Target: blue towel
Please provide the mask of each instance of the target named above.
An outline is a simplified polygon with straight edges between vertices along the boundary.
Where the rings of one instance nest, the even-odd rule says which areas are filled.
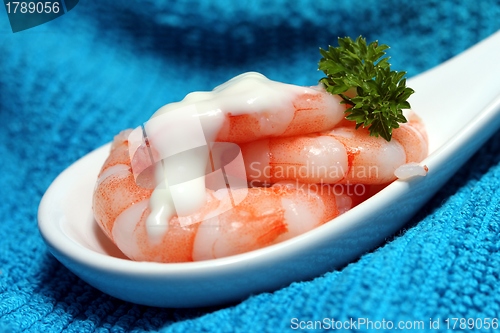
[[[255,295],[236,304],[194,309],[162,309],[131,304],[106,295],[82,281],[51,256],[37,229],[37,208],[43,194],[55,177],[75,160],[108,141],[121,129],[138,126],[163,104],[179,100],[192,91],[209,89],[244,71],[258,71],[275,80],[304,85],[314,85],[321,76],[317,70],[318,48],[334,44],[338,36],[364,37],[390,45],[391,66],[413,76],[457,54],[500,29],[500,3],[496,0],[454,2],[450,0],[376,1],[326,0],[232,1],[228,0],[130,1],[79,1],[71,11],[47,23],[16,33],[12,32],[6,13],[0,9],[0,179],[0,332],[151,332],[278,332],[290,330],[319,331],[340,324],[363,332],[403,324],[408,328],[445,329],[452,324],[458,330],[477,318],[476,324],[489,322],[492,328],[500,313],[500,132],[496,133],[401,231],[391,237],[379,248],[364,255],[354,262],[305,282],[297,282],[274,292]]]

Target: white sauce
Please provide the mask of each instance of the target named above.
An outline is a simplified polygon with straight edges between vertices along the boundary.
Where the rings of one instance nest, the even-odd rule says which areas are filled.
[[[208,160],[208,150],[203,154],[202,149],[215,140],[219,132],[223,131],[224,121],[227,116],[259,113],[263,115],[263,122],[259,131],[264,135],[278,135],[284,132],[293,118],[294,114],[293,102],[297,95],[305,93],[317,93],[315,89],[286,84],[270,80],[258,73],[251,72],[240,75],[217,87],[211,92],[193,92],[186,96],[184,100],[166,105],[159,109],[144,126],[149,142],[160,155],[156,170],[157,186],[154,190],[150,200],[151,213],[148,218],[146,226],[148,234],[152,241],[159,241],[168,229],[168,221],[175,215],[186,216],[200,209],[206,202],[205,180],[204,175]]]

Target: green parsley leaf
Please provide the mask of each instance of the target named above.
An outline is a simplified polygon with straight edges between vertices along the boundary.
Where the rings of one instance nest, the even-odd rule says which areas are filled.
[[[414,90],[406,86],[405,72],[391,71],[385,50],[389,48],[386,44],[379,45],[377,41],[367,44],[365,39],[360,36],[354,41],[348,37],[338,39],[338,47],[329,46],[328,50],[320,49],[321,59],[319,63],[319,69],[327,76],[319,80],[329,93],[341,95],[342,103],[351,106],[346,111],[346,119],[356,122],[356,128],[362,127],[368,127],[370,135],[383,138],[390,142],[392,135],[392,130],[399,127],[399,123],[405,123],[407,120],[401,110],[411,108],[407,100]]]

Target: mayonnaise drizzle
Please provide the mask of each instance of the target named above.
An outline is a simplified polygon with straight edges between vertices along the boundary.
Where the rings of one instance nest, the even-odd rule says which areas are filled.
[[[175,215],[184,216],[193,213],[202,207],[206,201],[204,174],[208,160],[208,150],[203,154],[203,147],[215,141],[220,131],[224,129],[226,116],[261,113],[261,127],[262,135],[278,135],[284,132],[294,116],[293,102],[297,95],[303,93],[317,93],[312,89],[273,81],[258,73],[250,72],[238,76],[217,87],[212,92],[194,92],[187,95],[182,101],[165,105],[157,111],[144,126],[150,143],[163,159],[156,168],[157,185],[150,199],[151,212],[147,220],[146,227],[151,241],[159,241],[168,230],[168,221]]]

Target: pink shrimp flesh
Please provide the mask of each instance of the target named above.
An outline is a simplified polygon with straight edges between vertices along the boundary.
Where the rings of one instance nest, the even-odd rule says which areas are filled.
[[[328,93],[320,87],[304,88],[296,94],[296,96],[292,102],[293,106],[287,109],[287,112],[282,112],[281,117],[273,116],[273,113],[261,113],[239,114],[235,115],[228,113],[227,119],[222,128],[218,134],[216,141],[223,142],[227,142],[242,143],[254,141],[266,137],[285,137],[308,133],[314,133],[332,128],[343,118],[346,107],[340,103],[341,99],[337,96],[332,95]]]
[[[242,74],[217,87],[212,92],[194,92],[189,94],[180,102],[168,104],[158,110],[149,121],[156,121],[157,118],[177,110],[192,107],[196,109],[195,114],[198,116],[208,141],[243,143],[269,137],[282,137],[328,130],[332,128],[343,119],[346,105],[339,103],[343,100],[337,95],[330,94],[320,85],[312,87],[303,87],[270,80],[261,74],[252,72]],[[155,133],[147,133],[151,137]]]
[[[126,256],[134,260],[166,262],[184,262],[219,258],[251,251],[283,241],[317,227],[350,209],[395,179],[394,172],[401,164],[419,162],[427,155],[427,139],[421,123],[416,117],[410,117],[410,122],[394,130],[391,142],[369,136],[366,129],[355,129],[351,123],[344,120],[345,107],[340,97],[331,95],[321,87],[300,87],[272,81],[257,73],[247,73],[233,79],[209,92],[190,93],[182,102],[169,104],[159,109],[141,129],[123,131],[115,137],[110,153],[98,177],[93,199],[94,217],[104,232]],[[224,169],[225,185],[217,187],[210,174],[205,174],[203,183],[196,181],[192,191],[179,190],[177,198],[173,194],[170,170],[182,170],[184,179],[193,179],[186,170],[198,174],[214,163],[214,142],[227,145],[238,144],[237,155],[225,151],[219,152]],[[242,156],[244,171],[222,162],[227,155]],[[162,210],[178,199],[188,206],[175,206],[174,214],[161,215]],[[162,184],[170,188],[170,198],[158,190]],[[226,186],[235,179],[241,182],[236,188]],[[174,164],[164,161],[174,155]],[[171,202],[163,204],[165,197]],[[156,223],[151,224],[152,215]]]
[[[248,180],[256,184],[295,180],[306,183],[383,184],[396,180],[395,170],[403,164],[422,161],[427,155],[428,148],[426,135],[417,118],[412,117],[410,122],[401,124],[399,128],[393,130],[393,138],[389,142],[380,137],[373,137],[369,135],[368,130],[361,128],[355,129],[353,125],[346,123],[341,127],[336,127],[329,131],[286,138],[279,138],[265,139],[240,145],[245,163]]]
[[[327,185],[319,185],[314,193],[307,187],[301,188],[299,184],[277,184],[271,187],[249,188],[245,199],[234,207],[227,192],[207,190],[208,202],[198,211],[191,215],[181,217],[177,216],[167,221],[168,230],[159,241],[151,242],[146,229],[146,220],[150,211],[148,203],[152,191],[137,184],[131,171],[127,137],[129,131],[125,131],[115,137],[111,152],[100,173],[93,200],[95,218],[108,237],[130,258],[134,260],[166,262],[180,262],[218,258],[250,251],[283,241],[319,226],[351,208],[353,200],[348,194],[334,191]],[[191,223],[191,221],[203,221],[200,223]],[[237,196],[237,190],[231,194]]]

